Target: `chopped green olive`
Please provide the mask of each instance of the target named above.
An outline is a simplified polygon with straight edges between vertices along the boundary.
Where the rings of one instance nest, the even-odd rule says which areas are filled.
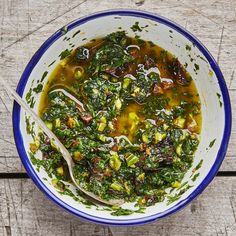
[[[129,196],[131,192],[131,189],[127,181],[126,183],[125,181],[124,186],[126,191]]]
[[[120,110],[122,106],[121,100],[118,98],[115,102],[115,106],[117,110]]]
[[[106,123],[99,123],[98,127],[98,131],[102,132],[106,127]]]
[[[40,142],[37,138],[35,141],[35,142],[30,144],[30,150],[32,153],[36,153],[38,150],[40,146]]]
[[[142,134],[142,140],[144,143],[148,143],[149,141],[148,135],[146,134]]]
[[[103,135],[99,135],[99,139],[103,142],[106,142],[106,137]]]
[[[74,157],[73,155],[75,161],[80,161],[82,158],[82,156],[80,152],[79,151],[75,151],[74,153]]]
[[[61,124],[60,118],[56,118],[58,119],[55,119],[55,124],[54,122],[55,128],[60,128]]]
[[[74,118],[70,117],[69,116],[67,123],[68,127],[70,128],[74,128],[76,125],[76,120]]]
[[[143,182],[145,178],[145,173],[141,173],[143,174],[140,174],[137,178],[138,181]]]
[[[182,118],[183,117],[179,117],[175,119],[174,122],[175,126],[179,128],[184,128],[185,122],[186,119]]]
[[[64,174],[64,170],[62,166],[60,168],[59,166],[56,170],[58,175],[63,176]]]
[[[133,167],[135,163],[136,164],[139,160],[139,158],[133,154],[128,154],[128,156],[126,158],[127,166],[129,167]]]
[[[161,141],[166,137],[166,133],[164,133],[156,132],[155,135],[155,142],[157,143]]]
[[[131,79],[129,78],[124,78],[123,85],[122,84],[123,89],[127,89],[131,82]]]
[[[179,144],[176,148],[176,152],[178,156],[181,156],[182,152],[182,144]]]
[[[172,187],[174,188],[178,188],[181,187],[181,183],[178,181],[176,181],[172,183]]]
[[[99,120],[100,122],[106,124],[107,122],[107,120],[105,116],[102,116]]]
[[[52,122],[46,121],[45,122],[45,123],[48,128],[48,129],[52,130],[53,129],[53,125]]]
[[[115,182],[111,184],[111,188],[117,191],[120,191],[124,188],[117,182]]]
[[[120,169],[121,163],[120,159],[117,153],[116,152],[112,152],[111,155],[109,163],[111,168],[117,171]]]

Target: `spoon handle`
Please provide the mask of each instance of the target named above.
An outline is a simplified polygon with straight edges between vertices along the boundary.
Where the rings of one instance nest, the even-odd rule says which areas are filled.
[[[109,205],[119,205],[123,204],[123,200],[116,199],[112,199],[107,201],[102,199],[98,196],[91,192],[89,192],[80,187],[76,181],[74,177],[73,172],[74,163],[68,151],[56,136],[45,124],[42,120],[29,106],[9,85],[5,83],[2,77],[0,77],[0,83],[6,90],[15,100],[33,119],[38,125],[38,126],[42,128],[45,133],[54,144],[59,148],[61,153],[63,157],[67,163],[70,175],[71,178],[76,187],[82,192],[91,198],[96,200],[104,204]]]
[[[20,106],[24,108],[24,109],[33,119],[43,130],[49,138],[51,140],[55,143],[55,144],[60,150],[66,161],[68,165],[72,165],[71,164],[72,161],[69,153],[61,143],[57,137],[55,135],[45,124],[42,120],[29,106],[11,87],[3,81],[2,77],[0,80],[0,83],[4,86],[6,90],[15,100]]]

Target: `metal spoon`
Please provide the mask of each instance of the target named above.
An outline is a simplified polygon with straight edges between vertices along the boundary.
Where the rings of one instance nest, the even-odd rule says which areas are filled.
[[[108,205],[114,205],[118,206],[124,203],[124,200],[120,199],[116,199],[104,200],[102,199],[98,196],[91,192],[87,191],[80,187],[78,183],[76,181],[73,174],[73,168],[75,164],[73,160],[68,151],[55,135],[52,131],[48,129],[48,128],[38,115],[34,112],[22,98],[10,87],[4,82],[3,78],[0,77],[0,82],[9,94],[11,94],[17,103],[27,112],[42,129],[49,138],[59,149],[68,166],[70,176],[73,182],[78,189],[86,195],[95,200],[101,203]]]
[[[58,89],[54,89],[49,92],[50,93],[56,92],[60,92],[64,94],[64,96],[65,96],[72,100],[78,105],[85,111],[83,104],[84,103],[82,103],[75,97],[64,89],[60,88]]]
[[[74,101],[77,105],[78,113],[80,117],[84,122],[88,124],[92,120],[92,116],[88,113],[86,111],[83,105],[83,103],[82,103],[75,97],[71,94],[65,90],[61,88],[57,89],[55,89],[50,91],[49,94],[55,92],[60,92],[64,94],[64,96],[65,96]]]

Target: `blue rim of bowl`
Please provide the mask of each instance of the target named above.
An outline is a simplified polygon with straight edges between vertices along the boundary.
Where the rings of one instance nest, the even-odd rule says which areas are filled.
[[[217,154],[215,162],[206,176],[200,184],[189,196],[182,200],[172,207],[165,211],[154,214],[150,216],[143,217],[132,219],[112,219],[94,216],[78,210],[78,209],[72,207],[53,194],[46,186],[39,177],[35,171],[27,155],[24,145],[22,135],[20,129],[20,106],[14,101],[12,120],[13,118],[13,123],[14,137],[17,149],[22,162],[27,172],[38,188],[42,190],[46,195],[49,198],[58,205],[69,212],[81,218],[100,224],[121,226],[145,224],[175,213],[183,208],[202,192],[215,176],[225,156],[227,149],[231,131],[232,116],[230,100],[226,84],[221,71],[215,60],[203,44],[184,28],[177,24],[161,16],[151,13],[143,11],[124,9],[115,9],[95,13],[85,17],[80,18],[72,22],[65,26],[68,31],[86,22],[97,18],[114,15],[117,16],[128,16],[139,17],[149,19],[165,25],[175,30],[180,33],[195,45],[207,59],[218,80],[219,85],[222,93],[222,98],[224,103],[225,123],[223,136],[220,147]],[[63,35],[62,29],[58,31],[48,38],[34,55],[26,67],[20,79],[17,89],[17,93],[21,96],[23,95],[26,84],[31,73],[34,68],[46,50],[58,39]]]

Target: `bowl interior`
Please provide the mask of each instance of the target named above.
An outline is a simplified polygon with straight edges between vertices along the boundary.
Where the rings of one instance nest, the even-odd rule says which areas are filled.
[[[88,208],[82,204],[77,202],[70,196],[61,195],[51,184],[51,180],[42,168],[38,172],[32,164],[28,152],[30,143],[32,142],[32,138],[26,131],[26,122],[27,116],[23,110],[16,106],[14,110],[14,129],[18,151],[27,170],[32,178],[41,189],[58,204],[75,214],[90,220],[101,223],[124,224],[129,224],[144,223],[174,212],[179,209],[201,192],[204,188],[214,176],[223,158],[228,141],[228,137],[225,133],[226,119],[225,115],[227,111],[230,120],[230,106],[226,102],[227,96],[227,92],[223,78],[214,61],[204,48],[190,35],[174,24],[164,19],[145,13],[130,11],[109,11],[111,12],[102,13],[78,20],[61,29],[52,36],[40,49],[35,55],[27,67],[22,77],[18,88],[18,92],[23,95],[24,99],[31,88],[37,86],[37,81],[41,79],[45,71],[49,72],[42,83],[47,83],[48,77],[60,60],[59,56],[61,52],[68,48],[71,49],[73,45],[80,46],[94,38],[101,37],[118,30],[125,30],[132,38],[136,35],[140,36],[143,40],[151,41],[175,55],[183,65],[188,65],[186,69],[190,73],[194,80],[200,97],[202,110],[202,127],[200,144],[196,153],[192,167],[185,176],[183,182],[187,181],[191,187],[182,195],[180,199],[169,205],[165,202],[160,203],[146,209],[145,214],[135,213],[129,216],[112,216],[109,211],[102,211],[98,210],[94,207]],[[198,178],[193,182],[190,177],[194,168],[202,161],[202,166],[194,173],[199,173]],[[33,109],[37,112],[41,93],[37,94],[33,93],[34,100],[35,104]],[[135,32],[130,28],[137,22],[142,29],[142,32]],[[133,204],[126,204],[124,208],[134,208]],[[76,190],[71,185],[72,191]],[[53,62],[52,66],[48,66]],[[39,154],[37,158],[41,158]]]

